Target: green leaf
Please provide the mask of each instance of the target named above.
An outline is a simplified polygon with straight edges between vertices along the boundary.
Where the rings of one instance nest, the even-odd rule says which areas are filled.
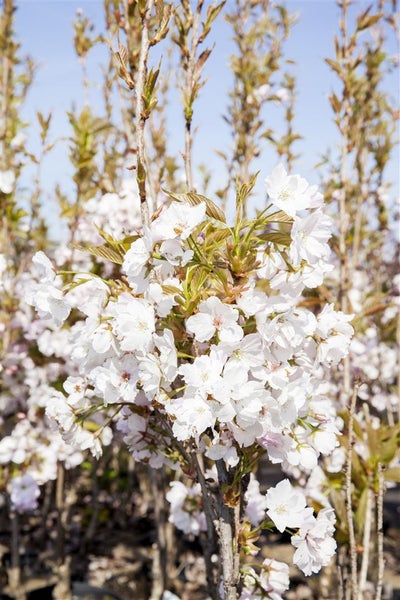
[[[339,62],[333,60],[328,58],[326,58],[325,61],[336,73],[340,75],[341,73],[341,67],[339,63]]]
[[[382,13],[378,13],[374,15],[367,15],[365,12],[362,16],[357,19],[357,30],[360,31],[364,30],[371,27],[372,26],[378,22],[379,22],[382,17]],[[369,6],[369,8],[366,12],[371,8]]]
[[[178,288],[174,286],[170,285],[162,285],[162,289],[164,294],[169,295],[181,295],[182,291]]]
[[[163,190],[170,198],[176,201],[181,202],[185,202],[192,206],[196,206],[202,202],[204,202],[206,206],[206,214],[211,218],[213,218],[221,222],[226,223],[225,213],[210,199],[200,194],[193,192],[181,193],[179,194]]]
[[[79,250],[88,252],[92,255],[112,262],[116,264],[122,265],[123,260],[124,256],[121,252],[105,244],[101,246],[96,246],[90,245],[82,246],[74,245],[74,247]]]
[[[270,242],[286,246],[289,246],[291,242],[291,238],[290,234],[282,232],[270,232],[261,234],[257,237],[262,240],[266,242]]]
[[[266,222],[271,223],[291,223],[293,222],[293,218],[287,215],[284,211],[280,210],[267,216],[266,221]]]

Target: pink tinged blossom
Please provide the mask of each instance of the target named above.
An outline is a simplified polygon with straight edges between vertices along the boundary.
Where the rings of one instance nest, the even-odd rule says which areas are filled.
[[[306,509],[306,500],[304,494],[299,490],[293,488],[288,479],[284,479],[274,487],[269,489],[266,494],[267,504],[267,514],[274,523],[278,531],[282,532],[287,528],[296,528],[300,527],[304,520],[310,509]]]
[[[10,498],[13,508],[19,512],[31,511],[37,508],[38,504],[37,500],[40,494],[39,486],[34,478],[29,474],[27,473],[21,476],[12,477],[11,483]]]
[[[282,463],[286,455],[286,439],[282,433],[275,432],[269,431],[269,427],[268,430],[261,435],[257,440],[260,445],[267,450],[269,459],[273,464]]]
[[[186,322],[186,328],[188,332],[194,334],[197,341],[202,342],[209,341],[218,331],[218,336],[221,342],[233,342],[241,340],[244,334],[242,329],[237,323],[239,312],[229,305],[222,303],[220,299],[213,296],[200,303],[198,313],[188,318]]]
[[[204,220],[206,207],[204,203],[193,206],[183,203],[173,202],[166,208],[164,208],[159,217],[152,222],[151,227],[151,234],[154,241],[166,240],[179,238],[183,240],[187,238],[197,226]]]
[[[336,542],[333,537],[335,528],[335,517],[333,508],[329,507],[321,510],[316,518],[310,515],[300,527],[299,532],[291,538],[292,545],[297,549],[293,558],[294,563],[302,570],[306,576],[319,572],[322,566],[327,566],[336,551]]]
[[[113,329],[120,342],[122,350],[147,352],[153,347],[153,340],[152,336],[155,330],[155,320],[154,309],[143,300],[135,298],[127,293],[122,293],[112,308],[114,316],[113,325]]]

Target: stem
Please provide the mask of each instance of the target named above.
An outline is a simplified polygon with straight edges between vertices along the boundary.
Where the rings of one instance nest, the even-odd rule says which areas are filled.
[[[346,510],[349,535],[350,554],[351,574],[351,580],[352,598],[357,600],[358,596],[357,563],[357,558],[355,534],[354,529],[352,503],[352,461],[353,447],[354,425],[354,417],[356,401],[357,398],[358,384],[355,384],[353,391],[349,412],[349,423],[346,470]]]

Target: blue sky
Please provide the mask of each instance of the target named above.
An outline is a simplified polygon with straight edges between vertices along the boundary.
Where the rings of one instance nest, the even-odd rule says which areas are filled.
[[[84,104],[81,83],[81,69],[73,49],[73,23],[78,7],[92,20],[98,33],[103,31],[103,0],[18,0],[15,26],[17,37],[22,46],[21,54],[29,53],[38,65],[37,73],[24,110],[24,117],[29,122],[35,119],[37,109],[46,114],[51,110],[53,114],[52,137],[67,137],[70,132],[66,111],[74,104],[79,108]],[[335,0],[287,0],[286,5],[290,12],[298,13],[299,18],[286,45],[286,56],[297,61],[292,70],[296,76],[298,92],[295,127],[304,139],[295,147],[300,156],[295,169],[315,184],[319,178],[313,167],[323,153],[337,142],[337,134],[328,100],[329,93],[338,82],[324,61],[326,57],[333,58],[333,37],[338,28],[338,9]],[[215,179],[218,180],[218,171],[222,168],[213,151],[217,149],[228,149],[230,141],[228,130],[222,118],[231,81],[228,65],[230,55],[234,49],[230,37],[230,28],[220,16],[211,39],[217,43],[207,65],[206,73],[208,81],[195,108],[194,122],[198,129],[194,147],[196,164],[211,162]],[[53,185],[59,181],[67,191],[71,189],[71,169],[67,159],[67,143],[61,142],[44,164],[44,184],[49,214],[56,214],[52,194]],[[169,129],[172,149],[183,150],[183,121],[177,92],[175,101],[171,107]],[[91,78],[98,81],[101,73],[100,64],[107,64],[110,50],[104,45],[99,45],[90,56],[88,65]],[[276,155],[267,147],[261,158],[262,180],[276,163]],[[387,84],[392,97],[398,102],[398,80],[394,74]],[[91,103],[101,111],[101,93],[94,86],[91,90]],[[396,54],[395,38],[391,32],[388,47],[389,54]],[[370,3],[360,0],[354,4],[353,12],[367,7]],[[396,178],[396,166],[391,166],[391,177]],[[35,131],[29,142],[35,147]],[[398,192],[398,179],[394,185]]]

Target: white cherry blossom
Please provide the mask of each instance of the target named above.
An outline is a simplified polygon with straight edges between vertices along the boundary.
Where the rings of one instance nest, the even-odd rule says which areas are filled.
[[[210,340],[218,331],[218,336],[221,342],[232,342],[239,341],[244,335],[242,328],[237,323],[239,314],[238,310],[226,304],[222,303],[219,298],[213,296],[199,304],[199,312],[187,319],[186,324],[186,328],[188,332],[194,334],[195,338],[200,342],[204,342]]]
[[[267,503],[267,514],[274,523],[278,531],[282,532],[287,528],[297,528],[301,526],[311,509],[306,508],[306,500],[304,494],[299,490],[293,488],[288,479],[284,479],[274,487],[269,488],[266,494]]]

